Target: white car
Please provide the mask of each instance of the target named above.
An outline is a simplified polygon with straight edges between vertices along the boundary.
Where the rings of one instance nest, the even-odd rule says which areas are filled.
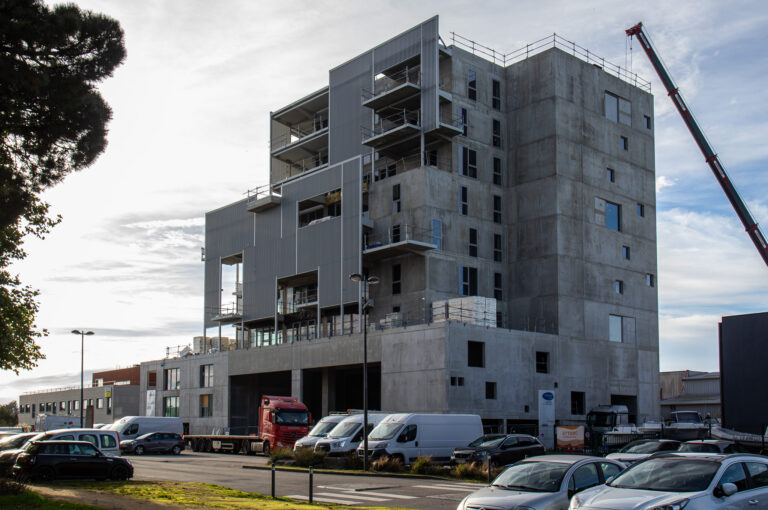
[[[629,465],[659,453],[666,452],[676,451],[680,445],[680,441],[668,439],[647,439],[634,441],[626,445],[617,451],[606,456],[605,458],[614,459]]]
[[[635,464],[603,486],[590,489],[576,495],[571,500],[569,510],[670,510],[763,509],[768,508],[768,457],[746,454],[723,455],[692,453],[672,453],[655,456]]]
[[[603,483],[623,470],[625,466],[620,462],[603,458],[577,455],[541,455],[520,461],[507,468],[493,481],[492,485],[468,495],[458,506],[456,510],[477,510],[482,509],[505,510],[562,510],[568,507],[569,498],[581,491]]]

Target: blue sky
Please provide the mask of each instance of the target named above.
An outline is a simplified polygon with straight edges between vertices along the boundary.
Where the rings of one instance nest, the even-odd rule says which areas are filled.
[[[721,316],[762,311],[768,309],[768,273],[637,43],[630,56],[623,29],[643,20],[657,48],[756,219],[768,223],[768,53],[768,6],[761,2],[607,2],[587,1],[385,2],[319,1],[274,2],[165,0],[158,1],[79,0],[78,5],[114,16],[125,27],[128,56],[126,63],[100,89],[114,111],[107,150],[95,164],[46,193],[45,198],[65,219],[44,242],[28,242],[29,258],[16,267],[25,281],[41,290],[39,324],[52,332],[41,344],[48,357],[37,369],[18,375],[0,372],[0,401],[16,398],[21,391],[79,382],[79,339],[68,332],[78,327],[97,332],[86,340],[86,371],[108,369],[164,356],[166,346],[186,344],[202,332],[202,275],[203,213],[241,198],[246,191],[268,181],[268,112],[325,85],[331,68],[435,14],[440,14],[440,32],[447,42],[452,31],[506,53],[554,32],[622,66],[626,64],[653,83],[655,110],[661,369],[717,370],[717,324]]]

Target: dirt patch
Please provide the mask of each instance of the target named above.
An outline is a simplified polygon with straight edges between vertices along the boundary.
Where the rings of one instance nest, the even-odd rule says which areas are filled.
[[[111,510],[134,510],[139,506],[144,510],[168,510],[172,508],[178,508],[178,505],[167,503],[156,502],[145,500],[138,500],[134,498],[113,494],[59,487],[51,487],[45,486],[29,485],[27,488],[44,496],[50,499],[90,505],[101,508]],[[200,506],[189,506],[185,508],[200,509],[205,508]]]

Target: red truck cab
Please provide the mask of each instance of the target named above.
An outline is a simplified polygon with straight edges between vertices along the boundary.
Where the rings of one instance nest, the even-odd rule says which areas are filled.
[[[297,440],[307,435],[311,425],[311,416],[306,405],[291,397],[265,395],[261,397],[261,401],[259,409],[259,436],[263,441],[263,453],[267,455],[272,447],[281,447],[292,448]]]

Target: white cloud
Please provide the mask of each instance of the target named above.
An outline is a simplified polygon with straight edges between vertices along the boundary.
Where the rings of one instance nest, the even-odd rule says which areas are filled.
[[[662,190],[666,188],[674,186],[676,184],[675,180],[667,177],[663,175],[659,175],[656,179],[656,192],[657,194]]]

